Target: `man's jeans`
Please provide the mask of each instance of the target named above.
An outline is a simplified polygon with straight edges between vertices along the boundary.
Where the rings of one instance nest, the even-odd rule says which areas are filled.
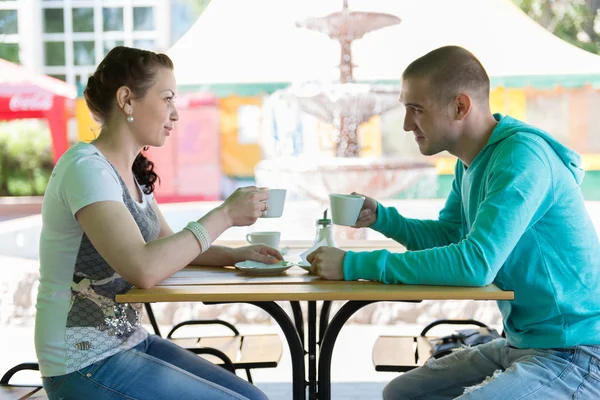
[[[150,335],[145,341],[129,350],[123,351],[101,361],[69,374],[55,377],[43,378],[43,385],[50,399],[104,399],[113,400],[132,399],[149,400],[154,399],[167,400],[174,399],[227,400],[254,399],[264,400],[268,399],[259,389],[228,371],[201,358],[193,353],[154,335]]]
[[[391,381],[384,390],[383,396],[385,400],[425,399],[430,400],[457,398],[463,400],[502,400],[537,399],[543,400],[578,399],[600,400],[600,346],[579,346],[562,349],[520,349],[510,346],[505,339],[497,339],[491,342],[477,346],[460,350],[439,359],[430,359],[424,366],[410,371]]]

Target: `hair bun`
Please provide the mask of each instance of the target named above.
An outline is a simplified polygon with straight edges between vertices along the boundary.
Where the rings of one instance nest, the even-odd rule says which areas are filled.
[[[92,91],[96,90],[97,86],[97,82],[96,78],[92,75],[88,78],[85,90],[89,92]]]

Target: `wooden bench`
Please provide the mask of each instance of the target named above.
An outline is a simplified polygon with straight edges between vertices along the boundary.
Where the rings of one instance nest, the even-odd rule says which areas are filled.
[[[372,353],[372,358],[376,371],[395,372],[405,372],[423,365],[426,360],[431,356],[431,345],[429,341],[430,337],[418,336],[380,336],[375,342]]]
[[[436,326],[441,325],[470,325],[485,329],[489,329],[486,324],[476,320],[470,319],[441,319],[428,324],[422,331],[419,336],[380,336],[375,342],[372,353],[372,360],[375,367],[376,371],[397,372],[407,372],[424,364],[432,355],[432,346],[430,341],[436,338],[435,336],[427,336],[427,333]]]
[[[248,376],[248,380],[252,382],[250,369],[261,368],[273,368],[277,366],[281,358],[283,349],[280,337],[276,334],[262,334],[258,335],[243,335],[211,337],[197,337],[175,338],[169,337],[168,340],[195,353],[211,362],[225,367],[233,372],[238,369],[245,369]]]
[[[238,369],[245,369],[249,383],[253,383],[250,370],[257,368],[273,368],[277,366],[282,356],[283,347],[279,335],[271,334],[241,335],[234,325],[219,319],[208,319],[206,320],[188,320],[177,324],[166,334],[166,339],[179,346],[189,350],[214,363],[220,365],[234,373]],[[202,325],[220,325],[231,331],[233,335],[216,337],[182,334],[187,328]],[[146,312],[154,331],[156,335],[161,336],[159,328],[150,303],[145,303]]]

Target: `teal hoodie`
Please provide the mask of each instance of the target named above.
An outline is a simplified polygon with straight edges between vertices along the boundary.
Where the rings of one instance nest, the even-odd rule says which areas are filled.
[[[403,253],[391,253],[386,250],[367,252],[347,252],[343,267],[346,280],[368,279],[391,283],[469,286],[482,286],[494,283],[502,289],[515,291],[515,300],[498,302],[503,317],[505,333],[510,344],[522,348],[549,348],[600,344],[600,246],[597,234],[585,207],[579,186],[584,174],[579,156],[545,132],[510,117],[495,114],[498,123],[486,145],[467,168],[458,160],[451,192],[437,220],[421,220],[405,218],[394,209],[378,205],[378,217],[372,228],[403,244],[408,250]]]

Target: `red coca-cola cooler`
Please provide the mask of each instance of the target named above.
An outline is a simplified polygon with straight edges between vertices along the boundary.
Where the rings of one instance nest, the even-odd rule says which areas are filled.
[[[220,198],[221,188],[220,148],[219,133],[219,115],[217,99],[213,94],[183,94],[178,97],[176,104],[179,116],[174,129],[164,146],[160,148],[152,148],[146,153],[150,160],[154,162],[156,171],[161,179],[161,184],[156,186],[155,195],[159,203],[186,202],[191,201],[216,200]]]

